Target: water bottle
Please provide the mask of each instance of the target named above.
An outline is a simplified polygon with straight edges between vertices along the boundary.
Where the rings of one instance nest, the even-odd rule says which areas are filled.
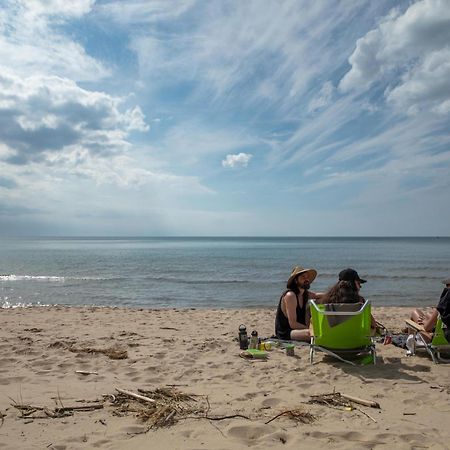
[[[249,348],[252,349],[257,349],[258,347],[258,334],[256,330],[253,330],[251,334],[250,343]]]
[[[245,325],[241,324],[239,327],[239,336],[238,334],[239,340],[239,345],[241,350],[246,350],[248,347],[248,338],[246,329]]]

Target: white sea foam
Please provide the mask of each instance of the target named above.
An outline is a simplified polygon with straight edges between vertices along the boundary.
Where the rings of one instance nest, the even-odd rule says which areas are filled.
[[[108,278],[96,277],[83,277],[61,276],[56,276],[44,275],[40,276],[32,275],[21,275],[11,274],[7,275],[3,274],[5,275],[0,275],[0,281],[39,281],[58,282],[62,282],[72,280],[79,280],[94,281],[109,280]]]
[[[8,309],[23,308],[40,306],[45,307],[49,306],[51,305],[43,304],[39,303],[41,302],[33,303],[35,304],[31,303],[20,302],[12,303],[7,300],[7,296],[0,304],[0,308],[3,309]]]
[[[24,281],[28,280],[47,281],[65,281],[65,277],[53,276],[45,276],[23,275],[19,275],[11,274],[9,275],[0,275],[0,280],[3,281]]]

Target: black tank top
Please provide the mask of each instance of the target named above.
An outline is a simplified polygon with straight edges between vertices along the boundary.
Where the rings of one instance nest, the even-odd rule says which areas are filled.
[[[282,310],[281,304],[282,300],[287,293],[294,291],[287,290],[281,295],[277,309],[275,321],[275,335],[280,339],[286,340],[290,340],[291,338],[290,334],[292,330],[289,324],[288,318],[285,315]],[[296,314],[296,318],[299,323],[306,325],[305,315],[306,307],[306,301],[303,307],[300,306],[298,295],[294,293],[297,299]]]

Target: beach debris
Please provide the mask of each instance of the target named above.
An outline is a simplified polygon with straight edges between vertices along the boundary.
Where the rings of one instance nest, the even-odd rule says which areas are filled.
[[[350,402],[358,403],[362,405],[380,409],[379,403],[370,400],[366,400],[351,396],[346,394],[342,394],[338,392],[333,392],[333,393],[314,395],[310,396],[311,398],[307,403],[313,403],[324,404],[328,406],[352,406]]]
[[[430,389],[437,389],[441,391],[439,392],[447,392],[445,393],[450,394],[450,386],[444,385],[430,385]]]
[[[341,393],[340,396],[352,402],[360,404],[366,406],[374,408],[381,409],[379,403],[375,401],[371,400],[367,400]]]
[[[0,411],[0,420],[1,420],[0,424],[0,428],[1,428],[4,422],[4,418],[6,417],[6,414],[5,414]]]
[[[233,414],[221,416],[209,416],[210,406],[208,398],[204,396],[183,393],[170,386],[168,387],[163,387],[152,390],[137,389],[137,393],[127,390],[116,388],[117,394],[104,394],[104,398],[109,398],[112,405],[117,408],[114,414],[120,416],[126,415],[133,412],[139,420],[150,425],[147,430],[172,426],[180,420],[187,419],[204,419],[212,421],[217,421],[236,418],[242,418],[250,420],[250,418],[241,414]]]
[[[60,418],[69,416],[73,415],[75,411],[82,412],[90,411],[104,408],[103,407],[103,404],[95,403],[97,404],[90,404],[79,406],[56,407],[52,409],[48,407],[32,405],[20,404],[14,402],[10,405],[19,410],[20,414],[18,417],[22,419],[33,419],[56,418]]]
[[[378,422],[374,418],[364,411],[359,408],[355,407],[353,403],[361,404],[361,405],[370,407],[380,409],[379,403],[370,400],[366,400],[351,396],[346,394],[342,394],[338,392],[335,392],[327,394],[312,395],[307,403],[312,404],[321,404],[333,408],[347,410],[349,411],[356,410],[360,412],[369,418],[374,422]]]
[[[98,372],[96,371],[79,370],[77,370],[74,372],[79,374],[86,375],[98,375]]]
[[[120,393],[134,398],[140,400],[147,402],[155,403],[155,400],[145,396],[128,391],[122,389],[116,388],[116,392],[117,391]]]
[[[264,423],[267,424],[282,416],[286,416],[291,419],[295,421],[300,423],[307,424],[314,422],[316,418],[312,413],[307,412],[300,408],[295,409],[283,411]]]
[[[191,414],[197,415],[203,413],[206,409],[206,405],[198,402],[196,398],[192,395],[185,394],[172,387],[166,388],[158,388],[154,390],[150,390],[138,389],[138,393],[127,390],[116,388],[118,394],[114,395],[105,395],[105,397],[111,397],[113,406],[117,406],[116,415],[126,415],[133,412],[141,421],[149,424],[149,429],[170,426]]]

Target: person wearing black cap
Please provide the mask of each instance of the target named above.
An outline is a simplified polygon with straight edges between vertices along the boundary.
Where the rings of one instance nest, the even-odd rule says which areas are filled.
[[[320,299],[320,303],[325,304],[331,304],[335,303],[339,304],[346,303],[359,303],[363,304],[365,300],[359,293],[362,285],[368,281],[361,278],[356,270],[349,268],[342,270],[339,274],[339,281],[328,290]],[[371,318],[371,326],[375,331],[377,328],[377,323],[373,316]]]
[[[320,303],[328,304],[331,303],[364,303],[364,298],[358,294],[362,284],[367,282],[361,278],[360,278],[356,270],[349,268],[342,270],[339,274],[339,281],[328,290],[321,299]]]
[[[450,277],[442,281],[445,286],[442,292],[437,306],[429,313],[423,311],[419,309],[413,310],[410,317],[413,321],[423,326],[426,332],[433,332],[440,314],[444,327],[445,338],[450,342]],[[424,339],[428,341],[430,340],[429,336],[423,334]]]

